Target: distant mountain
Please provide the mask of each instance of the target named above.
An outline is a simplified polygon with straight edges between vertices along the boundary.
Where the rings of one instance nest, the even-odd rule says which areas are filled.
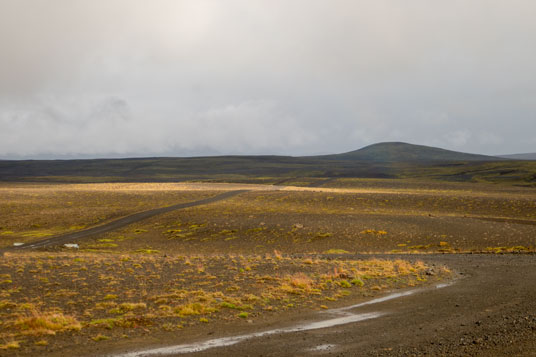
[[[502,158],[518,160],[536,160],[536,153],[521,153],[523,154],[518,154],[502,155],[498,155],[498,157]]]
[[[364,147],[358,150],[340,154],[330,155],[323,156],[324,158],[338,160],[366,161],[383,162],[418,162],[455,161],[494,161],[501,160],[501,158],[490,156],[458,152],[427,146],[410,144],[401,142],[383,142]]]
[[[173,157],[67,160],[0,160],[0,182],[74,182],[78,183],[101,182],[166,182],[199,181],[279,184],[293,179],[310,178],[330,180],[340,178],[379,178],[383,179],[408,178],[428,179],[463,182],[486,182],[525,186],[536,188],[536,161],[524,161],[495,157],[462,153],[425,146],[391,142],[372,145],[355,151],[334,155],[301,157],[281,156],[245,156]]]

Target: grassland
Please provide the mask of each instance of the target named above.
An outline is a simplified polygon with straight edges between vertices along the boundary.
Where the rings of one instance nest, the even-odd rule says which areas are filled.
[[[409,253],[438,252],[450,253],[461,252],[531,252],[535,250],[533,234],[536,223],[536,195],[528,188],[508,188],[486,185],[448,184],[441,188],[433,185],[420,189],[414,187],[400,188],[390,182],[368,180],[368,187],[350,188],[287,188],[275,191],[254,191],[214,204],[168,213],[89,240],[81,245],[82,249],[110,251],[135,251],[146,249],[161,251],[171,250],[213,253],[230,250],[244,254],[248,252],[269,253],[275,249],[287,253],[322,253],[336,249],[351,253],[374,252]],[[347,187],[354,181],[346,180],[341,184]],[[115,248],[102,242],[114,243]],[[337,180],[329,185],[339,185]]]
[[[432,269],[421,262],[410,263],[402,260],[386,260],[342,261],[304,258],[290,258],[276,252],[270,255],[201,255],[107,254],[31,253],[7,254],[0,264],[1,287],[0,302],[0,330],[1,350],[19,349],[36,352],[72,344],[92,345],[107,339],[126,339],[142,336],[148,333],[169,332],[198,327],[213,323],[228,324],[235,323],[242,324],[298,309],[326,309],[343,299],[372,296],[388,289],[418,285],[450,275],[445,268]]]
[[[0,185],[0,247],[10,246],[15,242],[25,242],[70,231],[75,231],[101,224],[119,217],[149,209],[209,197],[215,195],[216,191],[190,189],[186,191],[178,185],[168,184],[164,185],[160,184],[77,184],[70,185],[62,184],[45,185],[41,184],[13,184]]]
[[[418,259],[384,258],[354,258],[355,253],[529,253],[535,251],[536,193],[529,188],[483,184],[424,182],[420,181],[343,178],[326,182],[320,187],[309,187],[321,179],[291,179],[284,183],[297,185],[292,187],[253,185],[147,183],[143,184],[6,184],[0,185],[0,242],[5,248],[17,241],[35,241],[49,235],[88,227],[142,210],[214,196],[220,191],[247,187],[252,190],[224,201],[162,214],[117,230],[79,241],[80,249],[73,250],[60,246],[32,252],[16,251],[4,253],[0,268],[0,355],[30,355],[63,350],[75,345],[93,351],[100,346],[111,346],[118,341],[163,339],[180,331],[204,331],[208,325],[213,329],[234,329],[277,320],[285,316],[340,306],[394,289],[425,284],[452,277],[447,267],[427,265]]]

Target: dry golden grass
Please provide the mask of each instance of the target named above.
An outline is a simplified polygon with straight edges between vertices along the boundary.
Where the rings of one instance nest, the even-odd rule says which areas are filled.
[[[0,344],[0,350],[7,350],[18,349],[20,348],[20,344],[19,341],[10,341],[3,344]]]
[[[125,334],[138,335],[149,328],[168,331],[219,321],[255,319],[264,314],[282,313],[290,309],[321,309],[352,294],[355,298],[364,297],[383,290],[418,285],[429,279],[437,279],[448,276],[446,271],[438,271],[433,278],[426,274],[427,266],[421,262],[376,259],[358,260],[330,260],[314,258],[291,258],[277,251],[272,255],[183,255],[60,253],[6,253],[0,264],[0,274],[12,280],[0,292],[0,340],[17,342],[22,349],[69,341],[69,336],[79,335],[91,343],[102,341],[107,337],[117,338]]]
[[[66,232],[79,230],[100,224],[107,221],[137,212],[184,202],[194,201],[218,194],[217,190],[205,190],[187,188],[174,184],[9,184],[0,184],[0,247],[10,245],[14,242],[26,242]],[[110,246],[115,243],[101,241],[100,245],[106,245]]]
[[[66,315],[60,312],[40,312],[34,310],[26,315],[20,317],[14,321],[14,327],[25,335],[53,335],[57,332],[73,330],[80,330],[82,326],[74,317]]]

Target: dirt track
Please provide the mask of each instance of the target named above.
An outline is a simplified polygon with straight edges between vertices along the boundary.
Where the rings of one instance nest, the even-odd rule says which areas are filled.
[[[223,200],[247,191],[248,190],[235,190],[233,191],[228,191],[213,197],[192,202],[182,203],[166,207],[158,208],[141,212],[124,217],[99,226],[75,232],[59,235],[35,242],[26,244],[22,246],[10,248],[14,250],[21,249],[31,249],[64,244],[65,243],[72,243],[83,238],[112,231],[142,220],[164,213],[180,209],[208,204]]]
[[[356,313],[378,312],[385,313],[382,317],[334,327],[303,332],[285,333],[255,338],[230,346],[210,349],[191,355],[200,356],[297,356],[322,355],[351,356],[364,355],[376,356],[393,355],[479,355],[484,356],[507,355],[536,356],[536,257],[532,255],[428,255],[416,257],[431,263],[445,264],[455,269],[461,275],[453,285],[440,289],[431,289],[396,299],[359,308]],[[316,314],[298,317],[267,326],[253,326],[250,332],[289,326],[301,321],[318,319],[320,315]],[[205,340],[245,333],[229,331],[207,331]],[[193,342],[191,336],[182,335],[175,341],[159,341],[159,346]],[[119,352],[136,350],[132,345]],[[138,350],[144,350],[151,346],[138,346]]]

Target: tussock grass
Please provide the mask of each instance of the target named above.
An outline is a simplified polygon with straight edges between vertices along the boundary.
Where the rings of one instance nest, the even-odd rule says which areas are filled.
[[[14,323],[15,328],[19,330],[26,335],[54,335],[56,332],[73,330],[78,331],[83,327],[77,319],[59,312],[43,312],[33,311],[29,314],[18,318]]]
[[[371,292],[420,284],[430,278],[426,274],[427,266],[421,262],[376,259],[356,260],[329,260],[316,257],[292,258],[274,250],[274,254],[252,255],[231,254],[223,255],[167,255],[82,253],[40,253],[36,252],[6,253],[0,265],[0,275],[11,278],[13,286],[0,291],[0,338],[9,336],[23,348],[39,345],[43,335],[48,335],[47,342],[54,347],[57,336],[72,336],[80,334],[92,343],[103,341],[103,337],[118,338],[125,334],[138,335],[148,328],[169,331],[224,320],[256,319],[266,313],[281,313],[289,309],[315,309],[350,296],[369,296]],[[432,279],[448,276],[446,271],[437,273]],[[106,331],[106,335],[102,335],[99,331]]]
[[[1,344],[0,345],[0,350],[7,350],[18,349],[20,348],[20,344],[19,341],[12,341]]]

